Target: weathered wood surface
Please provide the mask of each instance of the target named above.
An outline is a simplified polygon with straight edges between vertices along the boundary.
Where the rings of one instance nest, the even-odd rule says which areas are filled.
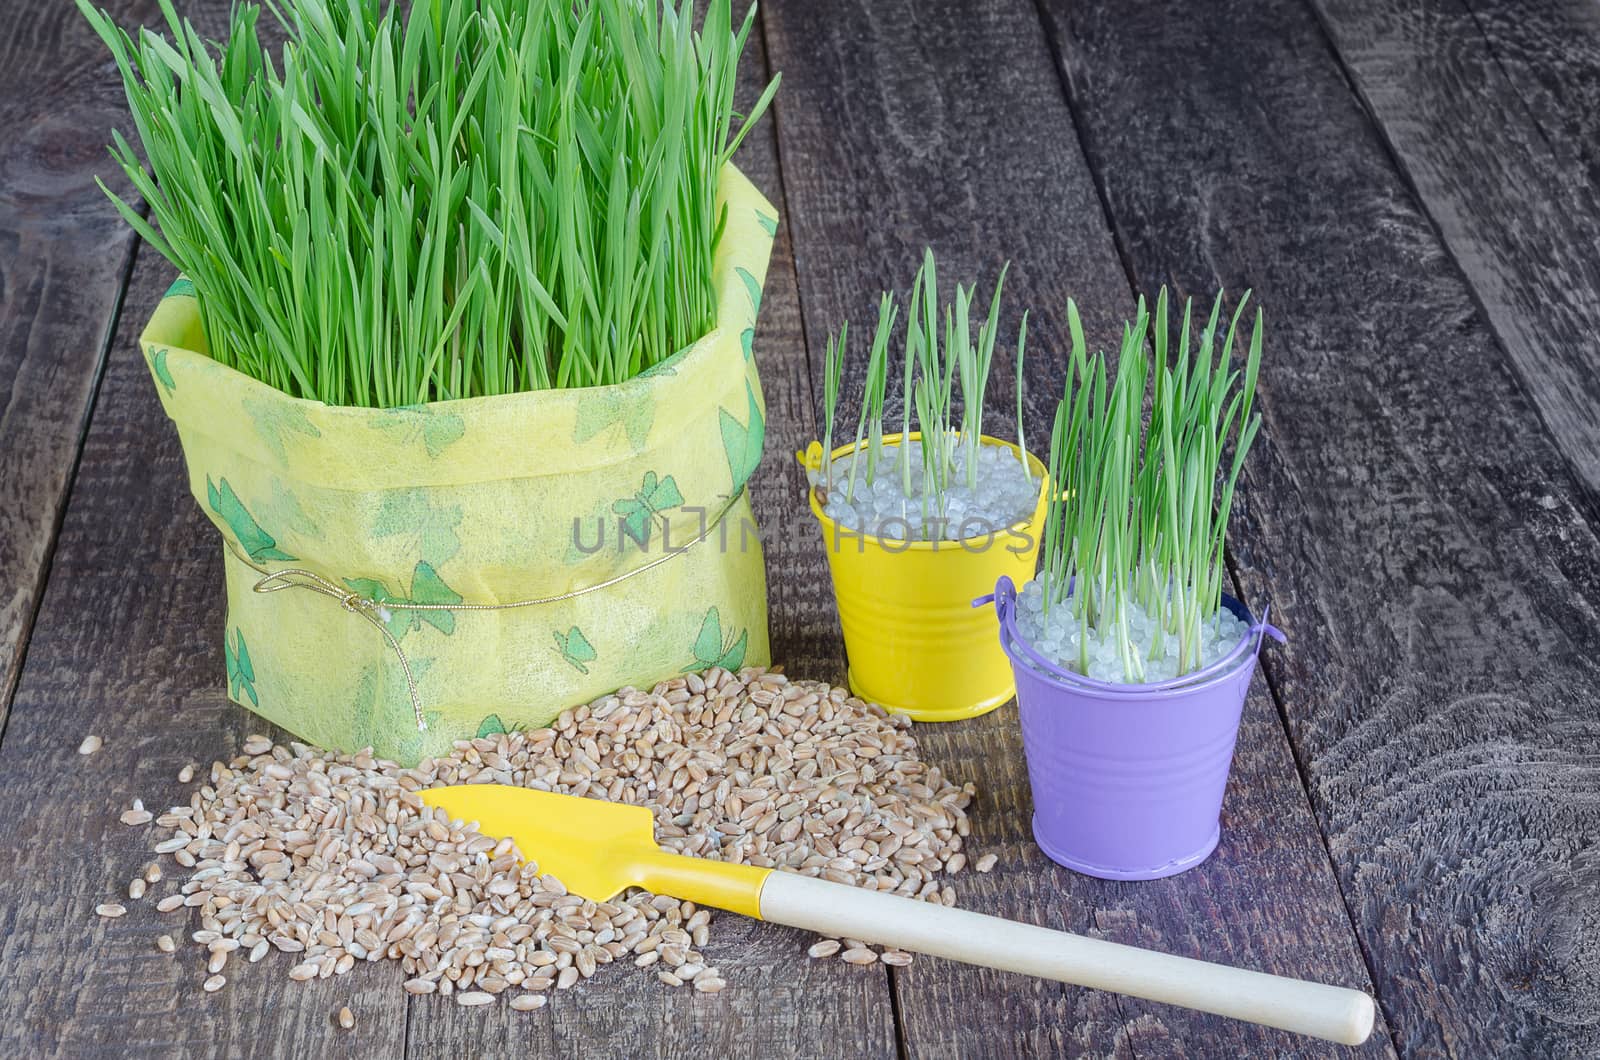
[[[1170,280],[1186,290],[1253,287],[1271,314],[1271,358],[1261,377],[1265,440],[1247,470],[1234,559],[1249,600],[1271,599],[1294,644],[1265,660],[1398,1049],[1404,1055],[1582,1057],[1600,1053],[1600,857],[1600,667],[1600,543],[1583,515],[1582,488],[1476,305],[1467,284],[1390,160],[1309,9],[1280,0],[1268,3],[1049,5],[1049,23],[1124,249],[1143,287]]]
[[[34,303],[6,302],[0,330],[31,337],[21,372],[7,380],[31,438],[0,454],[0,487],[7,514],[56,519],[51,482],[59,492],[84,447],[61,529],[28,523],[51,547],[37,549],[39,584],[44,585],[42,560],[53,551],[39,627],[6,729],[0,768],[10,810],[0,821],[0,885],[10,897],[0,917],[0,1054],[15,1056],[141,1056],[310,1053],[331,1056],[403,1050],[405,1005],[397,969],[300,991],[276,966],[231,964],[229,988],[215,996],[198,991],[207,971],[191,945],[172,958],[154,949],[157,933],[180,936],[195,926],[186,914],[155,914],[153,898],[129,903],[129,916],[112,922],[93,915],[96,904],[115,899],[150,859],[151,829],[123,827],[116,818],[138,796],[158,811],[180,798],[179,768],[233,754],[245,733],[265,727],[226,701],[215,640],[224,615],[215,537],[190,497],[177,438],[162,416],[135,339],[171,278],[171,268],[147,248],[139,255],[122,305],[129,239],[90,176],[111,171],[102,146],[125,110],[114,68],[70,4],[36,6],[6,18],[11,49],[41,48],[33,85],[6,92],[2,106],[37,109],[34,147],[62,171],[32,184],[4,168],[0,195],[38,210],[27,244],[45,250]],[[7,550],[25,544],[22,522],[11,522],[0,539],[6,592],[30,574]],[[346,1003],[366,1015],[361,1039],[338,1031],[333,1015]],[[80,429],[105,348],[113,350],[87,436]],[[124,22],[156,17],[156,3],[113,5]],[[82,759],[75,747],[91,731],[106,739],[102,752]],[[214,12],[200,11],[205,29],[216,31]],[[29,459],[19,480],[8,461]],[[173,890],[170,874],[151,896]]]
[[[769,410],[767,460],[751,486],[768,556],[774,652],[793,674],[841,680],[844,659],[822,554],[791,453],[813,437],[824,335],[846,316],[865,325],[880,288],[907,284],[925,242],[939,251],[944,277],[989,277],[1009,256],[1013,304],[1035,308],[1027,417],[1038,440],[1061,378],[1062,303],[1075,294],[1102,345],[1138,290],[1254,287],[1269,313],[1265,440],[1249,473],[1232,556],[1244,598],[1271,602],[1293,637],[1249,700],[1218,853],[1200,869],[1157,884],[1103,884],[1056,869],[1030,843],[1027,793],[1013,711],[917,732],[928,758],[980,787],[970,851],[1002,855],[995,873],[957,878],[963,905],[1197,956],[1368,988],[1371,968],[1385,1019],[1362,1055],[1589,1056],[1600,1053],[1600,752],[1596,506],[1595,328],[1600,14],[1572,0],[1361,5],[1338,0],[1095,5],[839,2],[768,5],[762,31],[786,82],[776,113],[739,160],[784,214],[757,335]],[[101,146],[123,110],[113,70],[69,5],[0,4],[0,394],[0,709],[16,693],[0,752],[0,889],[0,1055],[929,1055],[1326,1055],[1332,1047],[1175,1009],[927,960],[897,971],[804,960],[801,934],[720,917],[709,951],[732,983],[721,996],[695,996],[619,970],[531,1015],[405,998],[394,966],[308,986],[288,983],[279,959],[242,970],[219,995],[201,996],[195,954],[158,955],[151,938],[182,923],[141,902],[119,922],[92,917],[147,860],[148,832],[115,821],[132,796],[165,806],[182,763],[225,756],[261,724],[225,701],[218,636],[223,605],[213,532],[188,496],[178,449],[133,344],[171,272],[152,252],[139,254],[119,319],[131,242],[89,177],[111,172]],[[84,761],[74,749],[89,730],[106,736],[106,750]],[[206,0],[202,28],[220,33],[227,4]],[[356,1034],[338,1032],[331,1017],[345,1003],[359,1014]],[[154,3],[128,0],[118,18],[150,17]]]
[[[280,962],[230,963],[228,988],[213,996],[199,992],[207,971],[191,945],[168,957],[153,947],[157,933],[182,935],[198,926],[186,913],[157,914],[152,899],[129,903],[129,916],[111,922],[94,916],[94,905],[116,898],[150,859],[151,829],[123,827],[116,818],[136,796],[158,811],[180,798],[179,768],[233,755],[245,733],[272,730],[227,702],[216,640],[222,624],[221,567],[214,533],[188,493],[181,449],[159,406],[135,339],[172,278],[171,266],[143,247],[134,262],[115,332],[99,338],[111,351],[51,564],[48,586],[0,754],[0,774],[12,807],[0,825],[0,884],[14,899],[6,905],[0,974],[12,986],[0,992],[0,1054],[22,1056],[365,1055],[403,1051],[405,1002],[398,967],[355,979],[308,984],[290,983]],[[102,148],[124,107],[114,69],[95,40],[54,59],[59,77],[93,77],[102,112],[79,114],[58,130],[62,155],[81,159],[88,191],[104,200],[87,175],[112,170]],[[122,244],[122,221],[107,219],[88,233],[60,234],[61,247],[90,255]],[[123,296],[121,275],[62,294],[86,306]],[[189,5],[203,32],[221,33],[227,4]],[[359,1038],[337,1028],[334,1014],[346,1003],[364,1015]],[[113,9],[126,24],[159,17],[154,3]],[[87,760],[76,754],[77,742],[89,731],[104,736],[105,748]],[[49,5],[75,36],[89,32],[71,5]],[[174,890],[171,861],[168,881],[150,888],[153,896]]]
[[[908,286],[925,243],[934,245],[945,285],[980,275],[989,283],[1003,258],[1012,258],[1007,342],[1021,306],[1032,306],[1027,416],[1030,437],[1044,439],[1064,375],[1065,301],[1070,294],[1084,307],[1093,341],[1111,343],[1133,300],[1032,6],[1022,3],[873,2],[774,6],[764,13],[773,62],[786,76],[778,124],[809,348],[818,366],[826,334],[847,316],[867,331],[880,288]],[[1203,867],[1166,882],[1123,884],[1091,880],[1055,866],[1033,845],[1028,827],[1031,808],[1013,707],[971,722],[918,727],[926,757],[981,787],[969,852],[1001,854],[995,874],[958,876],[955,888],[967,907],[1164,950],[1366,989],[1369,984],[1332,871],[1276,713],[1259,689],[1241,737],[1221,851]],[[931,959],[894,973],[906,1052],[911,1056],[1164,1055],[1189,1049],[1209,1055],[1291,1054],[1309,1047],[1305,1039],[1214,1017]],[[996,372],[997,408],[1012,401],[1007,365]],[[1363,1055],[1391,1052],[1381,1027]],[[990,433],[1010,433],[999,415]],[[1265,879],[1274,898],[1261,900]]]
[[[1600,377],[1596,373],[1594,336],[1600,331],[1600,163],[1596,153],[1600,114],[1600,7],[1585,0],[1405,0],[1315,0],[1351,78],[1468,280],[1551,434],[1588,490],[1591,514],[1600,511]]]
[[[112,187],[127,195],[127,181],[112,177],[104,147],[112,127],[130,128],[116,70],[92,31],[71,3],[23,4],[6,4],[0,27],[0,723],[15,687],[123,286],[134,239],[92,178],[101,173]],[[105,5],[124,21],[136,21],[157,11],[156,0],[121,0]]]
[[[405,999],[397,966],[313,984],[291,983],[280,959],[247,967],[230,961],[228,987],[214,996],[199,992],[207,973],[198,947],[185,944],[175,957],[157,952],[153,939],[164,931],[178,937],[199,926],[187,913],[157,914],[152,899],[127,903],[129,915],[114,921],[95,917],[94,906],[115,899],[152,856],[152,827],[126,828],[117,817],[138,796],[157,812],[184,796],[175,776],[186,762],[201,765],[234,755],[245,734],[266,728],[226,700],[217,638],[224,618],[220,556],[213,531],[189,495],[180,447],[164,419],[134,339],[172,277],[170,267],[146,249],[138,257],[128,299],[55,553],[51,576],[0,753],[0,779],[8,804],[0,823],[0,981],[0,1055],[34,1057],[304,1054],[334,1056],[397,1054],[403,1049]],[[344,1003],[363,1014],[360,1037],[339,1032],[333,1016]],[[83,735],[102,734],[105,748],[85,759],[75,751]],[[150,888],[154,897],[173,891],[176,867],[163,857],[170,880]]]

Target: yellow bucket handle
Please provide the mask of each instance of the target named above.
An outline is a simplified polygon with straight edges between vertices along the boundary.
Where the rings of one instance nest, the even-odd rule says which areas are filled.
[[[823,448],[820,442],[812,441],[804,451],[797,451],[795,455],[797,460],[803,468],[809,471],[820,471],[823,465]]]

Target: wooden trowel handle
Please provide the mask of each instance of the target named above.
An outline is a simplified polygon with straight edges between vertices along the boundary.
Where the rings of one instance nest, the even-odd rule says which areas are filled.
[[[1352,1045],[1362,1043],[1372,1031],[1375,1015],[1372,999],[1360,991],[1270,975],[1152,951],[774,870],[765,878],[759,893],[760,918],[833,936],[850,938],[1191,1008]]]

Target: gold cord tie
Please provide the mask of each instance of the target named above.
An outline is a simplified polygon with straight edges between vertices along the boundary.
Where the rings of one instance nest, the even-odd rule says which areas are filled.
[[[290,589],[305,589],[338,601],[344,610],[363,618],[377,629],[395,655],[402,669],[418,730],[426,732],[427,726],[416,681],[408,659],[398,640],[386,627],[394,611],[500,611],[560,602],[605,589],[650,570],[692,548],[709,537],[744,493],[742,486],[692,540],[681,546],[670,547],[649,561],[598,583],[550,596],[496,604],[469,603],[431,604],[400,601],[377,601],[362,595],[314,571],[296,567],[270,571],[257,565],[241,554],[231,541],[224,541],[236,559],[263,576],[252,587],[254,592],[264,594]]]

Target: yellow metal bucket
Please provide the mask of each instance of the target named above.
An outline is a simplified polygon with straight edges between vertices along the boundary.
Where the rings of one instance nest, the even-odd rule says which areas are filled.
[[[820,524],[839,609],[849,664],[849,685],[855,695],[921,721],[951,721],[979,716],[1003,704],[1014,695],[1013,671],[1000,643],[994,609],[972,607],[973,599],[992,592],[999,577],[1007,574],[1020,585],[1034,576],[1047,503],[1046,467],[1029,453],[1028,466],[1041,483],[1032,517],[988,536],[959,541],[894,541],[844,528],[825,514],[816,489],[809,490],[810,509]],[[822,469],[822,445],[815,442],[796,458],[809,470]],[[981,443],[1020,452],[1015,445],[984,435]],[[884,436],[885,447],[899,444],[901,434]],[[835,449],[834,459],[851,453],[854,444]]]

